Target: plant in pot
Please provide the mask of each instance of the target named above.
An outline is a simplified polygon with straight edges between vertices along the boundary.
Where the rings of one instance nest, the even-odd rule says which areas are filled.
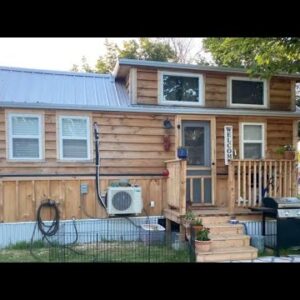
[[[189,241],[191,234],[191,229],[190,231],[191,224],[195,221],[196,217],[196,216],[192,210],[188,210],[186,213],[186,215],[184,217],[183,222],[186,232],[186,236]]]
[[[284,159],[293,160],[295,159],[295,147],[294,149],[293,145],[288,144],[283,146],[282,146],[276,149],[276,153],[279,154],[283,155]]]
[[[203,219],[197,218],[193,220],[192,220],[191,224],[195,232],[195,233],[203,229],[203,225],[202,220]]]
[[[204,227],[196,233],[195,245],[196,251],[201,252],[206,252],[211,251],[211,241],[209,237],[210,228]]]

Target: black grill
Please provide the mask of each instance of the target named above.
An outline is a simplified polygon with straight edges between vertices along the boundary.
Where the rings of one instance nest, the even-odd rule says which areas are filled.
[[[262,223],[262,233],[265,237],[267,234],[265,229],[266,219],[268,218],[276,220],[276,227],[277,229],[276,234],[275,245],[276,255],[279,256],[280,254],[280,249],[294,247],[300,247],[300,201],[298,198],[286,197],[277,198],[265,197],[263,200],[263,207],[255,208],[256,211],[261,211],[263,216]]]

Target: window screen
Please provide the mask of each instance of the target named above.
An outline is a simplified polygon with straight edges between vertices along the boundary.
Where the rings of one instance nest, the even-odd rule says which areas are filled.
[[[62,117],[61,120],[61,159],[89,159],[89,137],[88,122],[88,118],[80,118],[66,117]]]
[[[164,74],[163,77],[163,101],[171,101],[192,102],[199,102],[199,77],[179,76],[172,75],[168,75]]]
[[[10,159],[41,159],[41,138],[40,117],[38,116],[12,115],[10,117]]]
[[[232,99],[231,99],[233,104],[239,104],[260,105],[264,105],[264,82],[260,81],[252,81],[236,80],[232,80]]]

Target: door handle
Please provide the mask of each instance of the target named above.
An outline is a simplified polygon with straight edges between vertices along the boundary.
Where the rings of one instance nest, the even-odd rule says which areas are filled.
[[[215,165],[215,162],[210,163],[213,165]]]

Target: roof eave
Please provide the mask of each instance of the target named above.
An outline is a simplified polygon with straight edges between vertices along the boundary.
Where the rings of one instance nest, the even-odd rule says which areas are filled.
[[[59,104],[35,103],[4,102],[0,102],[0,108],[13,108],[36,109],[51,109],[74,110],[93,111],[116,112],[146,113],[169,114],[186,114],[209,115],[238,115],[261,116],[284,117],[300,117],[300,110],[292,111],[280,111],[258,110],[250,110],[230,109],[203,109],[172,107],[165,107],[149,106],[135,105],[124,107],[100,106],[73,105]]]
[[[186,70],[220,72],[242,74],[247,74],[246,69],[236,68],[223,67],[209,66],[198,65],[186,64],[171,63],[167,62],[151,61],[142,60],[124,59],[119,59],[117,63],[118,67],[116,70],[116,78],[119,72],[119,71],[122,66],[138,66],[145,67],[162,68],[181,69]],[[300,80],[300,74],[277,73],[273,76],[292,78]]]

